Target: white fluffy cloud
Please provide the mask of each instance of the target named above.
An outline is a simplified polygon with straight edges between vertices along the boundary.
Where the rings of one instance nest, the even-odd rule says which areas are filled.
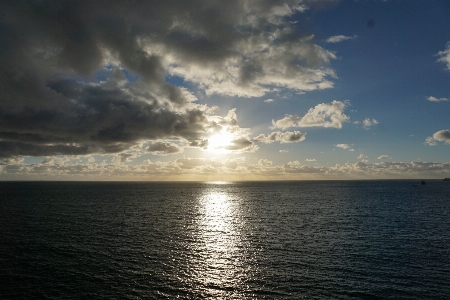
[[[446,64],[447,70],[450,70],[450,42],[447,42],[446,47],[446,49],[442,51],[439,51],[437,55],[439,57],[438,61]]]
[[[359,36],[355,35],[351,36],[338,35],[337,35],[329,37],[326,41],[328,43],[335,43],[342,42],[342,41],[355,39]]]
[[[426,99],[429,101],[434,102],[438,102],[449,101],[449,99],[447,98],[437,98],[433,96],[430,96]]]
[[[346,144],[336,144],[335,146],[342,149],[350,151],[354,151],[354,150],[350,145]]]
[[[426,138],[425,143],[426,144],[430,146],[435,146],[437,144],[435,140],[434,140],[432,136],[430,136]]]
[[[386,160],[391,159],[391,157],[387,155],[382,155],[377,158],[379,160]]]
[[[363,123],[363,127],[367,130],[368,129],[372,126],[377,125],[379,122],[375,119],[366,118],[362,123]]]
[[[291,127],[314,127],[337,128],[342,128],[342,124],[349,121],[350,118],[344,114],[344,109],[348,106],[349,102],[345,101],[345,102],[335,100],[329,104],[325,103],[319,104],[313,108],[309,109],[309,111],[302,117],[295,115],[287,115],[282,119],[276,121],[272,119],[272,128],[278,128],[285,129]]]
[[[369,157],[363,154],[360,154],[358,157],[358,159],[363,160],[365,160]]]
[[[258,161],[258,165],[263,166],[271,166],[273,164],[272,161],[270,161],[266,159],[261,159],[259,160]]]
[[[433,136],[427,137],[425,141],[425,143],[431,146],[435,146],[437,143],[438,142],[444,142],[449,145],[450,145],[450,130],[448,129],[444,130],[441,130],[433,134]]]
[[[337,144],[336,147],[344,149],[348,149],[351,147],[347,144]]]

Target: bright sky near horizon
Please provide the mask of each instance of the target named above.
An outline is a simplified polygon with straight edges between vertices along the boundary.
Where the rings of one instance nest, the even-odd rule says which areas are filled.
[[[0,180],[240,180],[442,178],[450,176],[450,1],[394,0],[335,1],[331,0],[290,1],[272,0],[99,1],[0,1]]]

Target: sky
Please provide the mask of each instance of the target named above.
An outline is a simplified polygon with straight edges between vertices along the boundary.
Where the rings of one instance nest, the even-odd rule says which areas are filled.
[[[0,2],[0,180],[265,180],[422,179],[450,177],[450,2],[443,0],[352,0],[344,1],[322,0],[260,0],[70,1],[4,1]]]

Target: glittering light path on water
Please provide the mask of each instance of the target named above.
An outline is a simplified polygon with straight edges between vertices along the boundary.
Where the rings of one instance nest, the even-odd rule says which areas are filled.
[[[198,254],[197,259],[191,261],[195,274],[192,279],[196,281],[201,289],[208,295],[216,297],[225,297],[231,293],[237,295],[249,289],[244,282],[250,280],[253,266],[249,264],[252,258],[245,255],[246,247],[244,244],[242,229],[245,228],[245,223],[240,213],[240,199],[238,195],[230,193],[216,185],[215,187],[207,188],[199,198],[198,215],[197,221],[198,233],[196,240],[194,252]]]

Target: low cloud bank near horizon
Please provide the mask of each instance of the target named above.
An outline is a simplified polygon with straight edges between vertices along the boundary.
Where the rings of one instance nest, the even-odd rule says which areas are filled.
[[[140,165],[131,165],[127,163],[129,157],[117,153],[110,162],[103,161],[99,163],[95,162],[88,164],[81,162],[79,158],[55,157],[45,159],[41,162],[28,164],[24,163],[23,159],[14,159],[8,158],[0,159],[0,179],[7,179],[21,178],[25,180],[79,180],[82,174],[84,180],[187,180],[199,180],[225,178],[229,178],[233,180],[246,179],[272,180],[315,179],[323,180],[330,179],[343,179],[412,178],[433,178],[446,177],[450,171],[450,163],[416,162],[405,163],[401,162],[388,162],[370,163],[363,161],[353,163],[339,164],[330,167],[305,165],[297,161],[291,161],[285,164],[277,165],[267,159],[260,159],[254,163],[250,163],[243,157],[232,158],[221,160],[210,158],[179,158],[173,161],[164,162],[160,161],[153,162],[148,160]],[[316,161],[313,159],[307,159],[306,162]],[[384,155],[377,159],[385,159]]]

